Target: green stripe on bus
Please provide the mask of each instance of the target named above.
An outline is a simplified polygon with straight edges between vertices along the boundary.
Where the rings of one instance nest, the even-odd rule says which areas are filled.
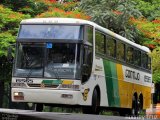
[[[106,82],[107,92],[108,98],[108,102],[110,107],[118,107],[120,106],[120,102],[118,88],[118,81],[116,68],[116,64],[107,60],[105,60],[103,61],[104,65],[105,74]]]
[[[114,105],[115,107],[119,107],[120,105],[119,93],[118,89],[119,91],[118,86],[118,80],[117,71],[116,64],[112,62],[110,62],[112,74],[113,86],[114,95],[113,93],[114,99]]]
[[[57,80],[59,79],[55,80],[43,80],[42,83],[45,84],[54,85],[58,85],[62,83],[62,80]]]

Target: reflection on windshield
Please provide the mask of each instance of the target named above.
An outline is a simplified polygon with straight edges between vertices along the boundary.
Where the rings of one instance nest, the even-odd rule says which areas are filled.
[[[78,48],[76,44],[61,44],[55,43],[57,44],[53,44],[53,47],[48,49],[47,48],[48,53],[47,60],[47,64],[45,68],[45,71],[44,76],[47,77],[53,77],[70,78],[74,78],[78,76],[79,76],[80,67],[79,63],[80,51],[79,45]]]
[[[39,38],[44,39],[48,38],[46,39],[62,39],[66,40],[68,39],[77,40],[81,39],[81,31],[80,26],[73,26],[69,25],[71,26],[63,25],[22,25],[20,31],[19,36],[17,37],[22,38],[33,38],[31,39],[35,38],[37,39]]]
[[[44,51],[43,45],[37,44],[32,45],[34,44],[19,44],[18,49],[16,61],[16,66],[17,70],[15,72],[16,76],[27,76],[28,73],[29,75],[29,73],[34,76],[39,77],[37,76],[42,76],[43,61]]]
[[[48,61],[46,62],[50,63],[48,62],[59,63],[74,63],[75,61],[74,62],[75,58],[75,54],[76,46],[73,44],[53,44],[53,48],[49,49],[48,50]]]
[[[55,78],[62,78],[75,79],[80,78],[80,45],[76,44],[60,43],[47,43],[41,44],[33,43],[31,44],[18,44],[17,49],[16,59],[15,64],[14,76],[19,77],[36,77]]]

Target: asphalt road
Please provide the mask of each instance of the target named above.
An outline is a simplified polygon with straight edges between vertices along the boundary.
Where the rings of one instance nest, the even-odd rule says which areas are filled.
[[[125,117],[113,116],[97,115],[78,114],[64,113],[47,112],[37,112],[28,110],[24,110],[8,109],[0,109],[0,120],[136,120],[134,119],[139,120],[150,120],[155,119],[157,118],[153,116],[149,116],[149,118],[137,117]]]

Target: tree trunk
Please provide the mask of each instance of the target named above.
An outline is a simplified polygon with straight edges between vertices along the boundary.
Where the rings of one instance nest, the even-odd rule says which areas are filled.
[[[0,82],[0,108],[4,107],[1,105],[3,105],[3,101],[4,91],[4,83],[1,79]]]

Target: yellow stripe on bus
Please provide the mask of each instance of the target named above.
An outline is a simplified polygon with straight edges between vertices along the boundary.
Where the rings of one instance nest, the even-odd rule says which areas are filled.
[[[62,84],[68,84],[66,85],[73,84],[74,81],[72,80],[63,80]]]
[[[117,71],[118,83],[119,88],[118,89],[120,100],[120,107],[125,108],[131,108],[132,106],[132,98],[134,93],[136,92],[138,95],[138,97],[141,93],[143,95],[143,99],[144,103],[143,104],[143,108],[145,109],[149,107],[150,107],[151,99],[151,88],[149,87],[137,84],[136,84],[129,82],[124,81],[124,74],[126,73],[123,73],[122,65],[120,64],[116,64]]]
[[[126,97],[127,95],[126,96],[127,92],[126,93],[127,88],[126,87],[128,86],[125,85],[126,81],[125,83],[123,74],[122,65],[120,64],[116,64],[117,71],[117,75],[118,79],[117,77],[118,81],[118,86],[119,86],[118,90],[119,88],[118,92],[119,90],[120,103],[120,107],[127,107],[129,106],[125,103],[128,103],[127,99],[128,100]]]

